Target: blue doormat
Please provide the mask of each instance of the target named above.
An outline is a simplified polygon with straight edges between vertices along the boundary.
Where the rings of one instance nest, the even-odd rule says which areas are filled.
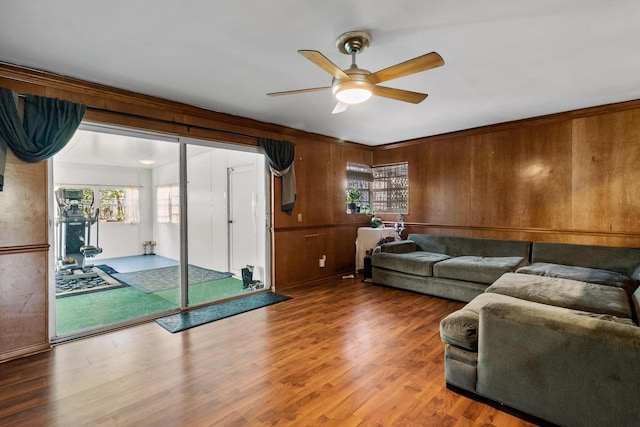
[[[291,297],[285,295],[272,292],[266,292],[232,300],[217,304],[157,319],[156,323],[172,333],[181,331],[235,315],[291,299]]]

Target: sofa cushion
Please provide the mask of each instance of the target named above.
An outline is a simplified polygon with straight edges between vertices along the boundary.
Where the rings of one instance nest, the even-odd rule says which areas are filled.
[[[433,276],[466,281],[490,284],[507,272],[513,272],[520,267],[527,264],[523,257],[489,257],[467,256],[461,256],[438,262],[433,268]]]
[[[380,252],[375,253],[372,257],[372,266],[425,277],[433,275],[433,265],[438,262],[450,258],[448,255],[419,251],[399,254],[396,253]]]
[[[603,285],[618,287],[624,289],[629,295],[633,293],[638,286],[637,281],[620,273],[605,270],[574,266],[555,264],[549,263],[537,262],[530,265],[519,268],[516,273],[532,274],[551,277],[562,278]]]
[[[486,289],[485,293],[496,293],[534,302],[577,310],[631,319],[632,313],[628,297],[624,289],[560,278],[514,273],[507,273]]]

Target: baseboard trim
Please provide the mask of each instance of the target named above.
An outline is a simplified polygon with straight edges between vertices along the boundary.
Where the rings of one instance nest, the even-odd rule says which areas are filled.
[[[41,344],[33,345],[0,353],[0,363],[4,363],[18,358],[29,356],[51,350],[51,345],[48,343],[43,343]]]

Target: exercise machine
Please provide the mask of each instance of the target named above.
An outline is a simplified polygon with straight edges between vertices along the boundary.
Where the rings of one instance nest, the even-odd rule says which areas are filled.
[[[93,265],[86,264],[86,259],[94,257],[103,252],[99,245],[99,209],[94,207],[94,192],[91,190],[58,188],[55,193],[58,209],[58,216],[56,220],[56,226],[58,230],[57,261],[57,270],[67,276],[75,278],[90,277],[97,275],[92,269]],[[95,245],[92,245],[92,238],[91,233],[93,224],[95,224]],[[91,197],[85,197],[89,191]]]

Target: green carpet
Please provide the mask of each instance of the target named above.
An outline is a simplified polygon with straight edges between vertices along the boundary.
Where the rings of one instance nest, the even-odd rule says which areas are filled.
[[[193,310],[157,319],[156,322],[168,331],[174,333],[232,316],[259,308],[274,304],[291,299],[291,297],[273,292],[267,292],[248,296]]]
[[[178,307],[179,303],[179,289],[173,289],[150,293],[146,293],[131,287],[122,288],[56,299],[56,335],[62,335],[93,327],[102,326],[122,321],[128,320]],[[242,281],[234,278],[226,278],[196,285],[189,286],[189,300],[192,305],[223,299],[249,292],[243,288]]]
[[[56,299],[56,328],[57,336],[93,327],[106,325],[142,316],[175,308],[177,305],[165,299],[153,294],[148,294],[131,287],[110,290]]]
[[[241,280],[230,277],[231,278],[220,279],[209,282],[189,286],[189,304],[192,305],[228,298],[244,293],[248,293],[252,291],[243,288],[243,284]],[[179,305],[180,296],[178,288],[171,289],[154,292],[154,294],[163,298],[177,305]]]

